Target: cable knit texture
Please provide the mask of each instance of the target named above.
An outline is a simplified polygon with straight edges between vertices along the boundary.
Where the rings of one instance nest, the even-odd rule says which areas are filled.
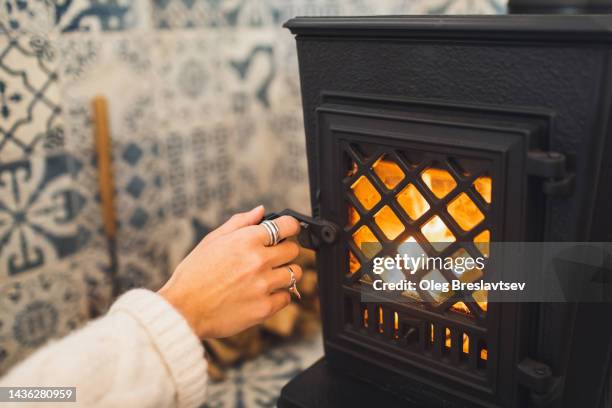
[[[12,370],[0,381],[0,386],[77,386],[77,403],[51,404],[46,402],[44,406],[89,407],[165,407],[194,408],[203,404],[207,377],[203,347],[183,317],[158,294],[142,289],[136,289],[126,293],[117,300],[106,316],[91,322],[81,329],[58,341],[50,342]],[[15,407],[24,407],[23,403],[14,403]]]

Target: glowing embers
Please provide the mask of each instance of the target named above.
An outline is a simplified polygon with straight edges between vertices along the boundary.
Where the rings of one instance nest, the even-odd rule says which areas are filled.
[[[379,193],[369,180],[365,176],[361,176],[355,181],[351,187],[355,196],[366,210],[370,210],[372,208],[380,201],[381,197]]]
[[[490,238],[490,234],[489,230],[485,230],[479,234],[474,238],[474,242],[479,251],[486,257],[489,257],[490,245],[489,246]]]
[[[383,183],[387,189],[391,190],[404,179],[405,175],[397,163],[388,159],[384,155],[372,165],[372,169],[374,172]]]
[[[398,340],[400,337],[400,320],[398,312],[389,310],[380,305],[374,305],[360,304],[361,314],[358,328],[365,329],[370,329],[393,340]],[[351,300],[344,307],[351,308]],[[385,321],[388,317],[389,322]]]
[[[393,312],[393,338],[395,339],[399,339],[399,317],[397,312]]]
[[[413,184],[409,184],[396,197],[398,202],[403,209],[412,220],[416,220],[422,216],[430,207],[427,201]]]
[[[421,227],[421,231],[425,237],[432,245],[436,251],[442,251],[452,242],[456,240],[453,234],[440,217],[436,215],[428,221]]]
[[[453,304],[451,308],[451,310],[455,312],[464,314],[469,315],[472,313],[464,302],[456,302],[458,303]]]
[[[462,193],[448,204],[447,208],[449,213],[461,228],[465,231],[469,231],[485,219],[483,214],[466,193]]]
[[[349,205],[348,208],[348,215],[347,219],[348,221],[347,223],[349,227],[351,227],[357,224],[357,223],[360,219],[359,213],[357,211],[353,206]]]
[[[474,187],[477,191],[487,203],[491,204],[492,186],[492,182],[490,177],[486,176],[481,176],[476,179],[473,183]]]
[[[353,235],[353,240],[356,245],[362,252],[366,257],[370,259],[374,257],[382,248],[382,246],[369,227],[365,226],[361,226]]]
[[[359,270],[361,266],[359,261],[353,253],[354,252],[350,251],[348,252],[349,264],[349,274],[351,275],[353,274]]]
[[[389,206],[384,206],[374,217],[375,221],[380,228],[388,239],[393,240],[402,233],[406,229],[401,221]]]
[[[432,167],[425,170],[421,175],[423,181],[436,197],[440,199],[443,198],[455,188],[457,184],[453,177],[448,171]]]
[[[453,349],[460,348],[460,359],[464,361],[468,360],[471,354],[475,353],[475,359],[479,368],[486,368],[486,362],[488,358],[488,350],[485,341],[456,328],[446,327],[441,327],[433,323],[427,323],[427,342],[426,346],[431,349],[437,342],[437,336],[440,336],[439,342],[442,348],[443,354],[448,354]],[[474,350],[472,350],[472,342],[474,342]]]
[[[480,340],[478,349],[479,349],[478,355],[479,359],[478,364],[481,368],[482,367],[486,366],[486,362],[488,358],[488,350],[486,344],[485,345],[484,341],[481,341]]]
[[[465,333],[463,333],[462,338],[462,352],[465,354],[469,354],[470,340],[469,336]]]
[[[486,290],[480,290],[472,292],[472,296],[481,310],[485,312],[487,311],[488,299],[488,294]]]

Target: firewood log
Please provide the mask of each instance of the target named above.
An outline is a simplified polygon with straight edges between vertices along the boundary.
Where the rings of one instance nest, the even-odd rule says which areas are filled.
[[[241,349],[247,348],[250,343],[254,341],[257,341],[260,336],[261,326],[254,326],[235,335],[227,338],[223,339],[224,343],[225,343],[234,348]]]
[[[209,339],[205,341],[206,349],[215,357],[215,361],[224,366],[230,365],[238,361],[241,357],[241,353],[239,349],[230,346],[217,339]]]
[[[290,336],[300,313],[300,308],[296,303],[292,303],[263,322],[263,327],[267,330],[282,337],[286,337]]]
[[[317,279],[317,275],[315,270],[310,269],[305,269],[303,273],[302,279],[298,283],[298,288],[301,294],[305,297],[312,296],[316,294]]]
[[[299,319],[297,325],[296,331],[299,336],[305,337],[309,337],[320,334],[320,322],[318,313],[310,311],[302,311]]]
[[[315,253],[314,251],[301,248],[298,256],[295,260],[294,262],[299,265],[303,268],[313,268],[315,265]]]
[[[209,359],[208,360],[207,371],[209,376],[211,380],[216,381],[222,381],[226,379],[226,376],[224,372],[219,366]]]

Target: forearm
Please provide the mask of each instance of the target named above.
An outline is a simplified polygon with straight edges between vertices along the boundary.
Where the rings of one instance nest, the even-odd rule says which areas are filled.
[[[116,302],[106,316],[90,323],[85,327],[63,339],[47,345],[9,372],[0,382],[0,386],[77,386],[77,406],[98,407],[132,406],[147,407],[197,407],[203,402],[206,382],[206,365],[201,344],[182,316],[157,294],[143,290],[136,290],[127,293]]]

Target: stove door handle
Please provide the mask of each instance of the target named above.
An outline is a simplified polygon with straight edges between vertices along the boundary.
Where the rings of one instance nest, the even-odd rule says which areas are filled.
[[[264,220],[272,220],[284,215],[288,215],[297,219],[300,223],[302,228],[298,236],[298,240],[301,246],[313,250],[317,250],[322,245],[329,245],[334,243],[338,238],[338,233],[339,229],[337,225],[329,221],[310,217],[290,209],[285,209],[276,213],[270,213],[264,216]]]

